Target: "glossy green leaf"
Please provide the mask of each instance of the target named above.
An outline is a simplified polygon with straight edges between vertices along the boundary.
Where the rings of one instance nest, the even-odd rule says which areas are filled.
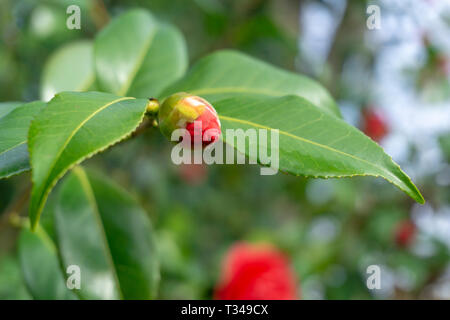
[[[95,41],[95,57],[96,75],[101,89],[115,94],[146,98],[159,95],[165,87],[181,77],[187,68],[187,56],[185,42],[180,32],[172,26],[158,22],[148,11],[136,9],[127,12],[114,20],[100,32]]]
[[[6,178],[19,173],[29,170],[29,160],[27,146],[27,135],[30,124],[35,115],[40,112],[45,105],[45,103],[38,101],[18,106],[14,104],[0,106],[0,110],[3,111],[3,116],[0,115],[0,178]],[[5,112],[5,108],[9,110],[9,112]]]
[[[202,59],[195,64],[185,77],[164,91],[162,95],[164,97],[177,92],[184,91],[203,97],[213,104],[217,101],[227,97],[233,97],[239,95],[258,94],[268,96],[298,95],[308,100],[327,113],[340,117],[340,111],[329,93],[318,83],[304,76],[283,70],[238,52],[226,50],[214,53]]]
[[[93,46],[92,41],[84,40],[71,43],[56,51],[49,59],[44,67],[41,86],[41,98],[46,101],[50,100],[56,93],[63,91],[83,91],[92,90],[95,80],[95,75],[93,61]]]
[[[34,299],[47,300],[58,300],[77,299],[76,294],[67,288],[63,272],[60,266],[55,245],[50,238],[42,228],[38,228],[36,232],[32,232],[25,226],[21,232],[19,240],[19,257],[23,275],[28,289]]]
[[[96,92],[79,93],[75,92],[64,92],[56,95],[38,115],[31,124],[29,132],[29,147],[33,186],[30,203],[30,219],[33,230],[36,225],[49,193],[58,180],[74,165],[118,142],[130,135],[143,119],[146,107],[147,100],[116,96],[111,94]]]
[[[87,174],[81,167],[75,167],[70,175],[62,184],[55,213],[55,222],[60,250],[64,266],[78,265],[83,273],[79,295],[86,299],[150,299],[154,297],[159,278],[159,272],[153,237],[153,233],[150,222],[145,212],[133,198],[124,190],[105,178],[90,172]]]
[[[381,147],[361,132],[343,121],[322,111],[306,100],[296,96],[290,96],[275,98],[256,96],[240,96],[219,101],[214,104],[220,118],[223,133],[228,129],[279,129],[279,170],[293,174],[314,177],[329,178],[333,177],[370,176],[382,177],[402,190],[419,203],[424,203],[423,197],[410,179],[390,157],[386,155]],[[226,134],[223,134],[224,141],[238,148],[240,152],[249,155],[249,146],[241,147],[234,141],[227,141]],[[270,154],[277,149],[272,150],[270,141],[267,145]]]

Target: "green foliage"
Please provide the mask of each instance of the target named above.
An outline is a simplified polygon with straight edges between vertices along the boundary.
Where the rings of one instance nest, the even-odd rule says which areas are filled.
[[[153,231],[149,220],[145,212],[131,195],[110,180],[97,173],[86,172],[80,167],[75,167],[51,201],[51,206],[46,207],[46,228],[39,226],[31,233],[26,223],[22,228],[19,244],[19,258],[27,286],[34,299],[150,299],[155,297],[159,279],[159,266],[156,257]],[[66,289],[66,278],[70,276],[69,269],[72,264],[80,268],[80,288],[73,291]]]
[[[41,98],[46,101],[50,100],[54,95],[62,91],[82,91],[93,90],[95,81],[95,75],[93,65],[93,46],[91,41],[76,41],[65,46],[58,50],[50,57],[45,66],[42,78],[41,91]]]
[[[23,300],[31,298],[25,286],[21,273],[20,267],[16,257],[10,255],[1,257],[0,262],[0,300]]]
[[[342,120],[337,106],[330,94],[318,83],[304,76],[285,71],[241,53],[228,50],[218,51],[199,60],[187,73],[187,52],[184,39],[176,28],[158,20],[146,10],[134,9],[115,18],[91,41],[86,40],[70,43],[54,53],[45,65],[40,91],[42,99],[47,100],[56,94],[47,104],[43,102],[0,104],[0,179],[31,169],[32,187],[29,210],[31,232],[26,226],[22,229],[19,244],[19,255],[25,280],[32,296],[37,299],[147,299],[155,297],[159,279],[158,261],[150,222],[144,210],[131,195],[105,178],[77,167],[79,163],[129,137],[144,120],[148,97],[164,98],[174,93],[182,91],[201,96],[213,104],[218,112],[223,132],[229,129],[278,129],[280,136],[280,170],[296,176],[329,178],[372,175],[386,179],[421,204],[425,200],[410,179],[375,142]],[[50,225],[54,227],[56,236],[53,240],[38,223],[50,193],[60,179],[73,168],[72,173],[65,179],[56,195],[56,204]],[[331,247],[326,244],[317,244],[315,255],[303,264],[305,273],[332,262],[335,257]],[[76,294],[66,289],[64,270],[73,263],[83,270],[81,290]],[[174,249],[173,256],[160,252],[164,259],[178,261],[175,272],[187,277],[201,273],[192,266],[185,268],[182,254]],[[290,237],[298,241],[307,233],[284,226],[274,237]],[[190,236],[180,237],[185,241],[191,241],[196,235],[190,218],[184,217],[186,224],[176,226]],[[249,156],[249,145],[242,149],[223,135],[226,142]],[[164,181],[158,181],[152,193],[162,192]],[[162,244],[173,249],[173,239],[168,236]],[[233,201],[217,194],[231,204],[222,218],[233,208]],[[251,209],[247,208],[242,217],[247,218]],[[240,193],[245,194],[245,190],[235,188]],[[170,219],[162,220],[170,225]]]
[[[25,171],[29,169],[29,163],[27,145],[27,134],[30,123],[33,118],[46,104],[42,102],[34,102],[23,105],[11,104],[2,104],[0,107],[0,111],[3,115],[0,114],[0,178],[6,178]]]
[[[279,144],[280,170],[296,175],[325,178],[364,175],[380,176],[398,187],[418,202],[423,203],[424,199],[410,179],[390,157],[384,153],[383,149],[373,141],[355,128],[323,111],[304,99],[296,96],[287,96],[279,98],[275,98],[248,96],[241,96],[217,101],[215,105],[224,131],[228,129],[239,129],[246,130],[252,128],[256,129],[279,130]],[[251,148],[251,143],[237,150],[248,155]],[[236,148],[241,146],[234,141],[224,141]],[[264,147],[271,151],[271,145],[269,141]]]
[[[202,59],[192,67],[185,77],[169,88],[163,93],[164,97],[177,92],[184,91],[203,97],[213,104],[221,99],[229,97],[236,97],[240,95],[256,94],[267,97],[273,97],[289,95],[296,95],[307,99],[325,112],[339,117],[340,113],[336,104],[327,91],[318,83],[304,76],[285,71],[240,53],[232,51],[224,50],[210,55]]]
[[[32,168],[33,187],[30,204],[30,216],[32,229],[35,228],[50,191],[57,181],[73,166],[114,144],[126,138],[142,121],[146,106],[146,100],[115,96],[110,94],[95,92],[81,93],[66,92],[56,95],[38,115],[31,124],[28,135],[29,139],[30,160]]]
[[[120,188],[104,178],[92,173],[88,175],[81,167],[76,167],[61,187],[55,212],[55,226],[63,263],[66,268],[71,265],[78,265],[83,272],[81,287],[79,291],[79,296],[84,299],[150,299],[155,297],[159,274],[151,225],[145,212],[130,195]]]
[[[63,273],[60,268],[57,254],[57,250],[53,242],[44,229],[40,227],[33,233],[26,226],[22,229],[19,241],[19,256],[25,280],[29,291],[34,299],[45,300],[49,299],[53,300],[70,299],[77,299],[76,295],[66,287]]]
[[[143,98],[148,97],[157,97],[166,86],[183,75],[187,66],[187,57],[184,39],[177,29],[169,25],[158,22],[148,11],[135,9],[121,15],[100,32],[95,41],[95,62],[97,79],[101,90],[121,95],[126,95]]]
[[[6,115],[15,109],[24,104],[21,102],[4,102],[0,103],[0,118],[4,117]]]

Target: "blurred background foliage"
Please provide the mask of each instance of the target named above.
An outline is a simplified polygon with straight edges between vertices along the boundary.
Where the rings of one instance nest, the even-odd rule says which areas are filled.
[[[314,76],[329,89],[339,104],[346,120],[377,140],[410,175],[424,194],[427,204],[420,206],[384,181],[371,178],[316,180],[284,175],[260,176],[257,166],[242,165],[202,166],[174,166],[170,160],[170,146],[155,129],[124,143],[88,161],[87,165],[103,171],[135,194],[147,210],[156,229],[161,267],[160,299],[211,299],[220,271],[220,264],[227,249],[236,241],[257,241],[270,242],[285,252],[300,280],[298,285],[304,299],[411,298],[450,299],[450,210],[449,201],[450,165],[450,1],[367,1],[354,0],[318,1],[274,0],[167,0],[128,1],[106,0],[1,0],[0,8],[0,101],[29,101],[38,99],[45,62],[55,50],[77,39],[89,39],[113,17],[130,8],[138,6],[149,9],[154,15],[179,27],[187,41],[191,63],[211,51],[223,48],[235,48],[281,67]],[[28,186],[29,174],[0,181],[0,260],[0,299],[30,298],[23,283],[16,252],[17,231],[3,217]],[[368,290],[366,286],[366,267],[372,263],[382,267],[381,290]],[[80,5],[82,15],[82,30],[68,30],[66,8],[72,4]],[[381,7],[381,30],[368,30],[366,8],[371,3]]]

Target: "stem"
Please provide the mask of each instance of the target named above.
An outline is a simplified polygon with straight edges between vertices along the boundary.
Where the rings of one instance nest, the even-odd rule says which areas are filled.
[[[149,128],[153,126],[153,118],[146,117],[133,133],[132,133],[130,138],[133,138],[137,136],[142,134],[144,132]]]

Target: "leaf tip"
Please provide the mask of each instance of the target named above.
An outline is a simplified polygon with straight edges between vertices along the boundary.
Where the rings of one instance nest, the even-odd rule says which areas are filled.
[[[416,200],[419,204],[423,205],[427,202],[426,201],[420,192],[419,190],[418,195],[418,199]]]
[[[410,191],[412,191],[412,193],[407,192],[408,195],[412,198],[418,203],[422,205],[426,202],[424,197],[423,196],[420,191],[414,183],[410,180],[411,185]]]

